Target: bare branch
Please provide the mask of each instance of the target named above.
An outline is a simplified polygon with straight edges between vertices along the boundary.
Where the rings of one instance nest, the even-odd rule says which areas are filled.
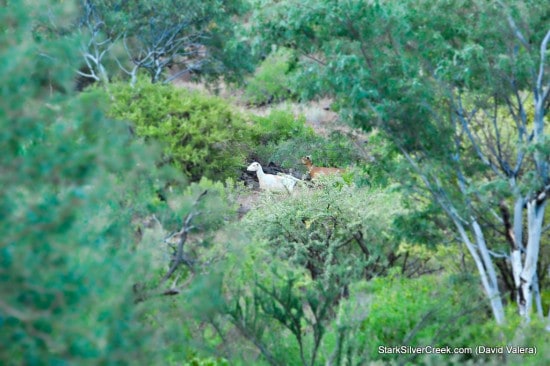
[[[497,167],[484,155],[478,143],[470,129],[469,124],[472,117],[468,118],[466,117],[465,113],[460,96],[458,96],[456,115],[457,115],[463,129],[471,143],[476,153],[481,161],[486,165],[490,167],[497,176],[504,178],[504,177]]]
[[[77,70],[76,73],[81,76],[88,78],[91,78],[97,81],[100,81],[100,78],[92,72],[87,74],[79,70]]]
[[[187,240],[189,232],[195,228],[191,223],[194,217],[195,217],[201,213],[194,211],[200,200],[206,195],[208,191],[204,190],[195,201],[192,206],[190,212],[186,216],[184,220],[182,228],[177,232],[173,234],[164,241],[166,241],[174,237],[178,237],[177,250],[174,257],[172,259],[172,263],[170,269],[162,279],[160,283],[162,285],[165,281],[169,279],[176,270],[182,263],[187,265],[189,268],[193,269],[194,262],[186,257],[184,251],[184,246]]]

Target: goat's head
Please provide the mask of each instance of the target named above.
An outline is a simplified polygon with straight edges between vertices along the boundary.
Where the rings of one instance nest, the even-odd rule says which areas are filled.
[[[312,161],[311,156],[307,155],[309,156],[303,156],[301,160],[302,164],[307,165],[312,165]]]
[[[257,171],[262,169],[260,164],[257,162],[253,162],[248,166],[247,171]]]

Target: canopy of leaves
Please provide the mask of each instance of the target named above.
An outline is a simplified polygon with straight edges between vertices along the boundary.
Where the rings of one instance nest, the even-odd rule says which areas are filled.
[[[126,51],[129,63],[138,68],[145,68],[150,75],[153,82],[160,81],[161,73],[169,67],[176,65],[176,70],[185,73],[194,72],[212,79],[222,75],[228,80],[234,81],[240,78],[243,72],[250,69],[248,46],[240,34],[239,27],[240,23],[235,21],[247,8],[247,2],[210,0],[206,1],[155,0],[151,1],[91,0],[82,0],[81,15],[78,26],[90,40],[89,46],[101,46],[116,44]]]
[[[399,243],[389,241],[393,217],[403,210],[400,206],[398,196],[344,186],[331,187],[329,182],[329,186],[308,192],[304,191],[298,196],[290,200],[266,197],[261,207],[248,214],[243,220],[245,226],[257,240],[266,240],[275,255],[294,264],[308,269],[311,279],[327,284],[335,281],[345,287],[351,279],[368,278],[384,274],[397,260],[396,250]]]
[[[149,269],[146,250],[139,253],[133,251],[132,213],[141,210],[154,194],[147,185],[139,185],[144,173],[154,171],[154,152],[133,141],[126,126],[108,121],[96,107],[97,99],[76,99],[68,94],[56,92],[52,84],[70,91],[73,73],[65,68],[64,60],[76,57],[77,44],[45,39],[33,40],[31,36],[35,12],[51,4],[42,1],[40,7],[11,2],[0,13],[0,46],[5,52],[0,67],[3,79],[0,89],[0,140],[2,146],[0,188],[0,293],[0,364],[127,363],[137,359],[154,361],[156,354],[149,346],[155,337],[148,327],[139,322],[140,309],[133,305],[132,283]],[[62,6],[50,8],[54,12],[71,10]]]
[[[377,126],[395,144],[410,167],[403,180],[411,198],[419,201],[426,214],[435,215],[431,208],[442,209],[457,229],[455,233],[467,245],[473,236],[479,243],[478,247],[468,246],[473,258],[477,258],[479,273],[491,272],[493,286],[485,286],[488,293],[500,287],[493,267],[494,258],[507,256],[506,245],[526,246],[523,239],[528,240],[530,249],[524,268],[499,265],[503,278],[510,277],[511,272],[532,278],[537,261],[545,267],[543,255],[547,228],[543,223],[549,188],[547,114],[550,107],[548,50],[550,9],[545,1],[440,1],[410,0],[398,2],[386,1],[288,1],[262,2],[254,16],[256,37],[265,41],[254,44],[277,44],[292,48],[302,55],[297,76],[304,97],[331,95],[343,118],[367,130]],[[510,221],[506,219],[507,206],[514,206],[514,239],[510,235]],[[503,308],[496,299],[493,307],[498,319],[504,319]],[[481,265],[479,252],[489,241],[491,253],[484,249],[485,265]],[[536,277],[547,278],[547,271],[542,269]],[[541,317],[543,307],[539,303],[537,307]]]
[[[415,0],[395,2],[383,1],[288,1],[264,2],[256,12],[256,35],[265,41],[254,43],[260,45],[279,44],[291,46],[304,54],[298,84],[304,96],[327,94],[336,97],[342,114],[365,128],[382,127],[407,148],[432,152],[434,156],[443,154],[445,146],[453,145],[449,133],[451,127],[441,115],[445,115],[449,96],[448,85],[464,89],[499,95],[510,89],[507,76],[513,74],[516,85],[520,90],[531,76],[528,70],[536,58],[537,45],[541,40],[550,14],[544,1],[506,3],[511,14],[521,14],[521,19],[528,19],[531,32],[525,35],[534,52],[510,52],[515,46],[515,36],[505,21],[500,21],[508,15],[498,4],[481,1],[431,1]]]
[[[387,1],[259,1],[254,26],[262,25],[261,55],[277,41],[292,49],[265,79],[255,80],[282,88],[272,74],[285,74],[303,96],[329,94],[344,117],[367,129],[377,127],[369,142],[376,160],[337,178],[320,179],[316,186],[297,186],[294,196],[252,192],[227,180],[225,184],[208,180],[237,176],[252,155],[295,168],[300,155],[312,154],[319,164],[342,167],[361,163],[363,150],[340,133],[322,139],[289,111],[277,110],[263,116],[246,116],[221,99],[138,80],[134,87],[118,82],[74,96],[70,92],[79,51],[84,44],[77,34],[61,39],[41,28],[53,19],[74,20],[76,8],[67,1],[0,1],[0,47],[2,51],[0,97],[0,294],[0,364],[160,364],[225,365],[229,364],[336,365],[382,362],[439,364],[495,362],[493,356],[380,355],[377,346],[425,345],[459,346],[512,344],[537,347],[538,355],[507,355],[507,363],[548,365],[549,334],[542,321],[526,326],[507,309],[507,324],[498,327],[488,320],[487,302],[470,273],[474,265],[458,246],[445,246],[456,234],[424,190],[433,182],[439,194],[459,209],[484,218],[483,226],[499,229],[493,205],[496,198],[508,200],[512,193],[487,163],[477,160],[476,141],[488,152],[507,157],[519,153],[549,157],[546,136],[527,148],[517,143],[507,86],[527,87],[534,58],[530,45],[539,43],[549,9],[540,1],[487,2],[475,0],[431,2],[427,0]],[[244,6],[242,2],[108,1],[84,1],[101,9],[100,31],[113,40],[126,33],[126,46],[139,52],[175,26],[185,24],[182,38],[215,43],[222,52],[240,49],[232,37],[232,16]],[[526,47],[515,48],[509,29],[502,21],[503,9],[524,22]],[[541,182],[531,159],[520,172],[519,194],[526,194]],[[235,221],[235,197],[244,194],[258,201],[240,221]],[[485,110],[493,113],[466,113],[477,141],[457,124],[457,105],[464,111]],[[530,128],[535,118],[530,98],[523,89],[516,95],[525,107],[525,125]],[[486,236],[494,251],[506,246],[497,229]],[[402,167],[406,158],[423,166],[412,175]],[[174,165],[197,183],[182,188],[183,176],[168,168]],[[368,188],[348,184],[358,174],[372,185]],[[546,314],[548,294],[541,279],[543,308]],[[496,137],[512,142],[499,152]],[[548,252],[547,237],[542,236],[541,258]],[[296,54],[301,67],[288,72]],[[503,274],[498,281],[514,283]],[[387,143],[382,133],[395,138]],[[106,119],[103,109],[117,121]],[[506,272],[506,259],[498,262]],[[159,140],[158,150],[149,144]]]

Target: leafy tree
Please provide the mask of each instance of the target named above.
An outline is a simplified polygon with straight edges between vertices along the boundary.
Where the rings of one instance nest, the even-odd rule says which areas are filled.
[[[398,195],[370,190],[328,184],[311,191],[303,191],[297,196],[288,198],[267,194],[262,196],[262,203],[235,224],[241,235],[224,240],[227,249],[225,258],[215,266],[224,274],[221,286],[216,282],[215,290],[220,292],[209,302],[210,316],[201,317],[216,335],[215,348],[230,360],[241,359],[242,347],[249,349],[245,363],[294,364],[364,364],[368,361],[406,359],[377,354],[378,345],[422,344],[463,346],[463,339],[456,336],[457,330],[486,319],[483,311],[472,317],[470,313],[486,307],[478,291],[463,292],[476,280],[467,276],[420,276],[444,264],[452,273],[456,259],[449,255],[451,248],[439,248],[442,252],[436,253],[423,248],[397,245],[391,223],[401,210]],[[418,265],[424,258],[436,261],[432,264]],[[394,322],[400,326],[388,327]]]
[[[98,80],[106,78],[107,72],[104,61],[110,58],[135,81],[139,70],[145,70],[149,75],[152,82],[171,81],[182,75],[190,73],[206,75],[211,78],[224,75],[227,80],[233,81],[239,78],[243,70],[250,69],[247,46],[239,34],[238,25],[235,21],[246,9],[246,3],[241,1],[224,2],[216,1],[180,1],[170,0],[140,1],[100,0],[81,0],[81,16],[76,26],[85,36],[87,41],[82,47],[86,70],[79,73],[83,76]],[[164,74],[169,67],[177,69],[174,75],[165,77]],[[126,57],[121,60],[121,49],[125,51]]]
[[[398,264],[397,248],[399,243],[385,241],[391,234],[393,216],[402,211],[398,196],[345,186],[331,187],[333,179],[327,178],[327,186],[311,192],[304,191],[290,200],[282,200],[276,197],[266,196],[259,208],[249,213],[242,221],[257,240],[266,240],[276,255],[294,264],[308,269],[311,280],[326,283],[337,282],[343,292],[352,279],[363,278],[367,279],[385,274],[390,267]],[[369,220],[376,215],[377,220]]]
[[[0,87],[0,139],[2,147],[0,185],[0,234],[2,238],[0,246],[0,363],[7,365],[23,364],[100,363],[130,363],[136,360],[155,364],[158,354],[155,349],[158,338],[148,325],[140,321],[144,308],[135,306],[132,288],[137,279],[147,275],[150,267],[148,247],[136,253],[131,220],[134,213],[144,213],[154,194],[148,184],[142,184],[143,177],[154,172],[155,151],[134,142],[125,125],[107,120],[96,107],[98,98],[76,98],[67,91],[71,89],[73,73],[65,64],[77,58],[78,42],[45,37],[35,27],[45,8],[69,18],[72,13],[71,4],[53,4],[47,1],[10,2],[0,12],[0,44],[5,56],[0,64],[3,81]]]
[[[548,273],[536,271],[540,263],[546,206],[549,192],[546,117],[549,106],[548,63],[548,46],[550,35],[548,29],[549,9],[544,1],[499,1],[491,3],[473,0],[432,2],[419,0],[398,2],[373,1],[290,1],[264,2],[256,14],[258,34],[265,34],[265,43],[290,45],[303,54],[301,80],[304,95],[334,95],[342,115],[367,130],[377,126],[390,137],[412,169],[412,177],[417,180],[416,191],[425,192],[443,211],[454,227],[455,234],[468,250],[477,267],[481,281],[497,322],[503,323],[505,318],[495,261],[503,257],[510,259],[509,272],[513,278],[518,311],[525,319],[529,319],[534,298],[538,315],[543,316],[538,287]]]
[[[357,280],[386,275],[392,267],[400,268],[404,273],[408,273],[404,252],[398,253],[398,243],[391,241],[391,220],[402,209],[396,196],[389,194],[333,184],[333,180],[327,179],[324,186],[312,191],[301,191],[298,196],[285,199],[267,194],[263,196],[262,203],[243,218],[239,225],[249,238],[246,252],[238,265],[231,266],[226,270],[233,275],[224,281],[225,305],[220,309],[229,316],[229,321],[238,331],[241,336],[252,344],[270,364],[295,364],[312,365],[325,363],[332,357],[334,337],[347,337],[349,333],[335,335],[331,333],[340,305],[349,295],[349,289]]]

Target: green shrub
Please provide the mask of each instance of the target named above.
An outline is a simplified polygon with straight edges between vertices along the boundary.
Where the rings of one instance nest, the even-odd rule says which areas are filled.
[[[242,221],[244,230],[249,230],[251,235],[258,240],[267,241],[274,254],[294,264],[308,269],[313,280],[336,280],[343,285],[353,279],[368,278],[386,273],[389,268],[397,263],[393,261],[399,243],[388,239],[390,235],[391,223],[395,215],[403,210],[398,195],[346,186],[328,184],[322,188],[310,190],[304,189],[297,196],[286,199],[270,195],[266,195],[259,206],[247,214]],[[325,183],[334,182],[337,178],[325,177]]]
[[[321,151],[319,161],[333,163],[352,162],[358,155],[346,137],[340,134],[334,134],[327,140],[316,135],[310,127],[306,126],[304,116],[296,117],[292,112],[282,109],[274,110],[265,116],[251,115],[245,116],[237,112],[226,102],[219,98],[207,96],[166,85],[153,84],[140,80],[134,88],[122,83],[109,85],[109,92],[111,96],[109,113],[113,118],[128,120],[134,124],[137,136],[158,141],[162,144],[164,153],[163,163],[173,165],[184,173],[193,181],[197,181],[204,176],[210,179],[223,181],[227,178],[237,178],[249,159],[259,160],[265,163],[273,161],[285,167],[301,168],[300,157],[312,151]],[[89,90],[87,94],[102,93],[104,92]],[[105,94],[105,102],[109,102]]]
[[[364,321],[363,326],[367,334],[367,346],[370,350],[371,358],[387,360],[396,359],[396,355],[386,355],[378,353],[378,347],[382,345],[388,347],[405,345],[420,346],[424,345],[461,347],[465,346],[463,337],[460,332],[466,325],[481,321],[487,321],[479,310],[483,305],[483,301],[478,291],[472,291],[472,282],[452,283],[449,278],[438,276],[423,276],[418,278],[408,279],[397,275],[386,278],[377,278],[368,285],[370,291],[374,296],[369,308],[369,317]]]
[[[243,338],[254,339],[263,356],[272,358],[272,364],[326,364],[330,359],[341,334],[330,334],[341,302],[347,295],[347,289],[357,280],[387,273],[388,269],[397,264],[391,258],[397,246],[390,238],[389,225],[394,214],[401,210],[398,199],[392,194],[357,189],[347,186],[335,186],[328,184],[322,188],[302,191],[294,197],[284,198],[278,195],[264,194],[261,203],[239,222],[238,227],[248,237],[246,253],[238,256],[242,262],[229,271],[232,275],[226,281],[227,314]]]
[[[216,358],[212,357],[206,358],[200,358],[196,357],[192,359],[192,360],[185,363],[184,366],[229,366],[230,364],[226,359],[222,358]]]
[[[258,149],[258,155],[265,161],[272,161],[286,168],[292,168],[303,173],[307,171],[305,167],[301,162],[301,158],[306,155],[311,155],[315,166],[336,167],[340,167],[344,168],[356,164],[360,164],[364,161],[360,153],[357,149],[346,136],[339,132],[332,133],[328,138],[310,133],[306,133],[294,135],[290,138],[277,143],[272,143],[262,146]]]
[[[251,144],[251,135],[245,119],[226,102],[219,98],[207,96],[168,85],[153,84],[140,80],[133,89],[129,84],[113,84],[109,88],[112,98],[109,114],[114,118],[127,120],[135,124],[137,136],[160,141],[164,147],[164,163],[172,163],[193,181],[197,181],[203,176],[215,180],[223,180],[227,177],[236,177],[243,166]]]
[[[516,304],[509,304],[505,310],[507,322],[502,325],[497,325],[493,319],[483,322],[473,322],[460,331],[461,338],[465,340],[464,343],[475,346],[480,345],[488,347],[504,347],[508,346],[533,347],[536,349],[536,354],[505,354],[506,364],[522,366],[525,365],[531,365],[536,366],[549,364],[550,360],[550,334],[547,329],[548,324],[546,320],[534,315],[529,324],[525,324],[524,319],[518,315]],[[495,361],[495,355],[489,354],[484,355],[479,355],[478,358],[487,362]]]
[[[293,93],[289,88],[290,79],[289,74],[292,68],[293,61],[295,57],[291,50],[284,48],[280,48],[268,56],[261,64],[256,71],[253,77],[249,79],[245,91],[245,96],[248,101],[253,104],[260,105],[275,102],[279,102],[288,98],[292,97]]]
[[[313,130],[305,125],[305,117],[302,115],[297,117],[296,118],[292,112],[282,109],[274,109],[266,116],[261,116],[255,115],[250,117],[254,123],[254,128],[253,132],[254,136],[254,141],[256,144],[263,145],[267,143],[276,144],[292,138],[305,137],[313,137],[314,133]]]

